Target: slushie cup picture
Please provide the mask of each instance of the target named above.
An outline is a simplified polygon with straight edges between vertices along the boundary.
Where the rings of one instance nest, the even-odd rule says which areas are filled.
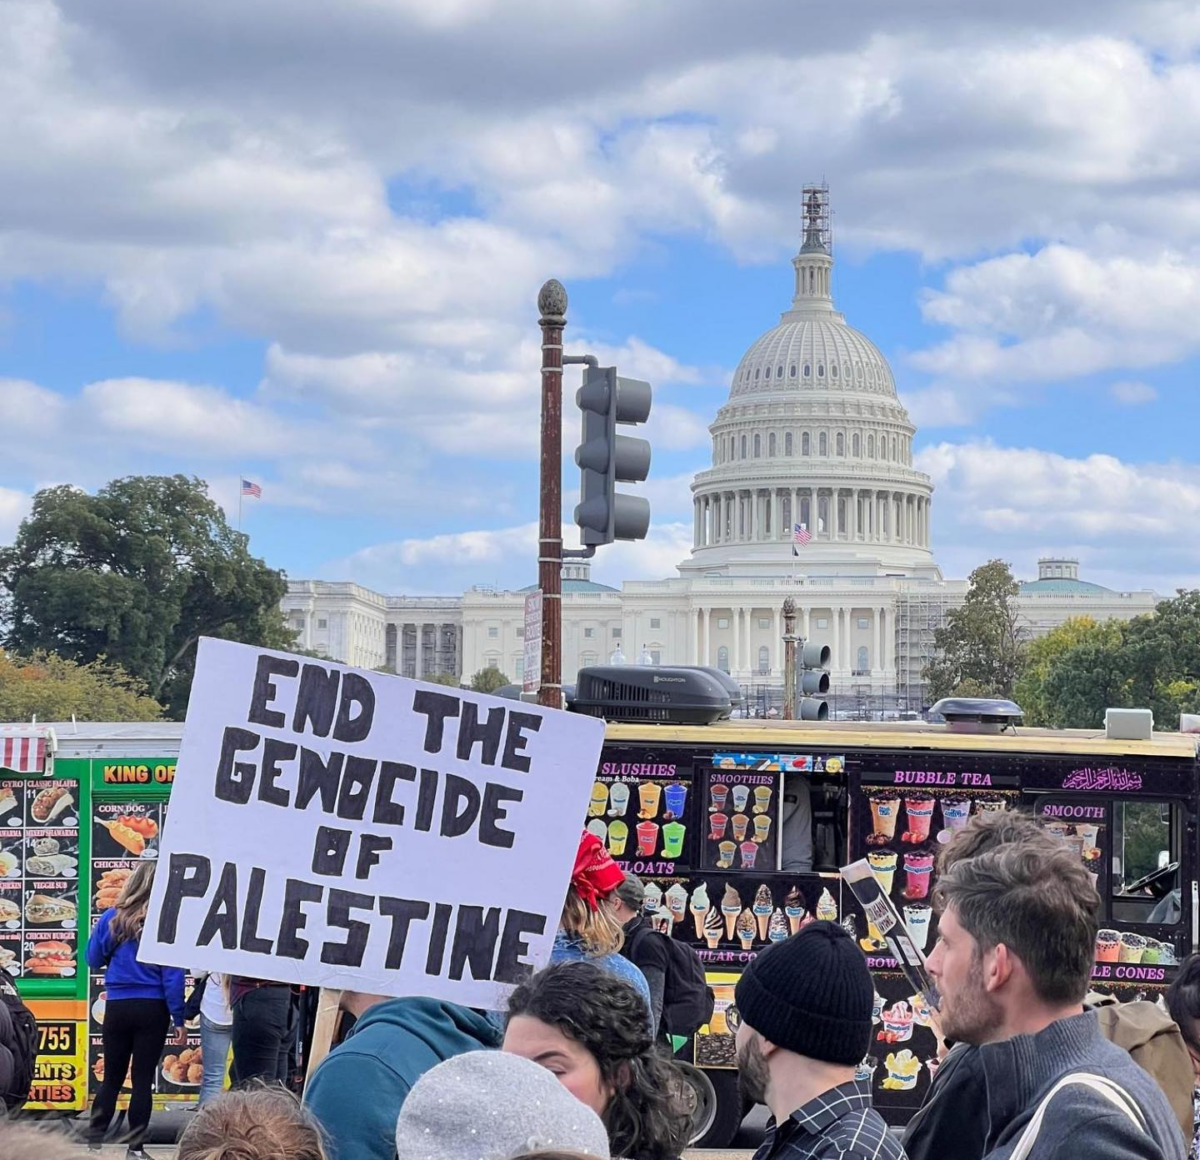
[[[681,857],[686,830],[685,826],[677,822],[668,822],[662,826],[663,842],[662,857],[673,860]]]
[[[638,785],[639,803],[639,817],[646,819],[653,819],[658,815],[660,802],[662,794],[662,787],[655,783],[642,783]]]
[[[638,824],[636,828],[638,848],[638,856],[643,857],[652,857],[656,851],[659,830],[659,826],[653,822],[646,821]]]
[[[666,786],[664,793],[666,810],[677,819],[682,818],[685,812],[687,790],[687,786],[677,783]]]
[[[894,838],[900,805],[900,799],[896,797],[876,797],[871,799],[871,806],[874,834],[889,839]]]
[[[607,826],[605,822],[599,819],[591,819],[585,828],[591,833],[598,838],[601,843],[605,842],[607,834]]]
[[[596,781],[593,786],[589,808],[589,816],[598,817],[604,814],[608,806],[608,787],[603,783]]]
[[[615,820],[608,826],[608,846],[610,854],[617,858],[625,855],[629,831],[628,825],[624,821]]]
[[[630,795],[629,786],[621,782],[614,782],[609,789],[609,817],[623,817],[628,808]]]

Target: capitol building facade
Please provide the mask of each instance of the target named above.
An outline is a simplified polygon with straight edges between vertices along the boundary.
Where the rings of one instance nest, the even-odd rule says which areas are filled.
[[[579,667],[621,659],[661,664],[708,664],[729,672],[761,706],[777,703],[782,694],[782,603],[789,594],[797,602],[799,634],[832,649],[833,710],[850,714],[917,710],[923,702],[921,674],[932,652],[934,631],[966,594],[966,580],[944,580],[932,552],[932,483],[913,463],[914,426],[899,400],[891,369],[876,345],[846,323],[831,299],[833,256],[826,188],[805,189],[803,245],[793,260],[794,291],[789,310],[750,346],[733,375],[729,398],[711,425],[711,462],[693,478],[693,548],[674,578],[625,582],[619,590],[592,582],[586,562],[563,565],[563,672],[568,685]],[[384,596],[348,582],[290,580],[282,609],[303,645],[340,661],[416,677],[448,672],[464,676],[492,666],[518,682],[522,677],[525,592],[474,588],[459,597]],[[1038,579],[1022,583],[1018,603],[1028,632],[1039,635],[1074,616],[1125,619],[1153,609],[1158,597],[1151,591],[1119,592],[1080,580],[1077,560],[1040,559]],[[792,552],[796,527],[807,542]]]

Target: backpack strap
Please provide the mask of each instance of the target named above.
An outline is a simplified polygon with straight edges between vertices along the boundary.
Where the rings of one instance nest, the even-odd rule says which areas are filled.
[[[1044,1118],[1051,1102],[1062,1089],[1071,1085],[1084,1086],[1101,1095],[1130,1119],[1141,1132],[1149,1134],[1140,1108],[1120,1087],[1105,1077],[1087,1073],[1073,1073],[1061,1078],[1042,1099],[1019,1139],[1008,1160],[1026,1160],[1035,1145]]]

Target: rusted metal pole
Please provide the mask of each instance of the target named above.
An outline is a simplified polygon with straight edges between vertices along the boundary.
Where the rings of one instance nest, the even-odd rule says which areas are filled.
[[[538,295],[539,323],[542,330],[540,470],[539,586],[542,592],[541,681],[537,702],[546,707],[562,708],[561,673],[562,459],[562,335],[566,324],[567,294],[561,283],[552,278],[544,284]]]
[[[782,716],[784,720],[794,720],[796,716],[797,676],[797,638],[795,632],[796,609],[794,600],[790,595],[785,598],[782,608],[784,632],[784,700]]]

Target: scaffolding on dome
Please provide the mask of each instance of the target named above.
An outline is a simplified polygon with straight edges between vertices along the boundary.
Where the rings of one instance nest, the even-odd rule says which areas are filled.
[[[832,254],[832,231],[828,183],[804,186],[802,201],[804,222],[804,233],[802,247],[802,252],[815,250],[829,254]]]
[[[939,589],[919,586],[902,591],[898,597],[896,624],[896,676],[898,697],[909,711],[920,711],[924,706],[924,670],[935,654],[935,632],[946,623],[946,594]]]

